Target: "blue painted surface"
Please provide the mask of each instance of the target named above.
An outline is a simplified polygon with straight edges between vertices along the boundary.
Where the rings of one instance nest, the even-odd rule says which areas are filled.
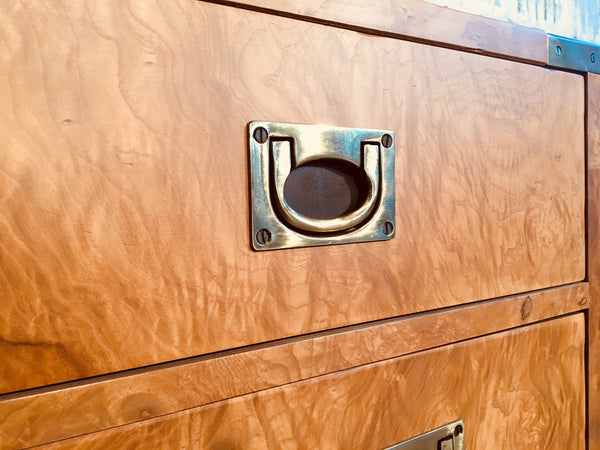
[[[540,28],[549,33],[600,44],[600,0],[427,0],[427,1],[454,9],[489,17],[505,20],[522,25]]]

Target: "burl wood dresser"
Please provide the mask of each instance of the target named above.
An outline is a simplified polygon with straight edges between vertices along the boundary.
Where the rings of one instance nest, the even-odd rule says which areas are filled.
[[[600,240],[600,75],[548,65],[549,39],[544,32],[458,12],[416,0],[261,0],[209,2],[192,0],[0,1],[0,448],[342,448],[385,448],[462,419],[454,434],[470,449],[600,449]],[[394,197],[382,228],[373,209],[365,220],[387,236],[333,245],[317,245],[339,234],[304,231],[290,224],[290,233],[318,239],[308,246],[268,249],[280,231],[254,231],[251,148],[260,144],[274,152],[293,141],[252,133],[255,121],[386,131],[388,136],[364,145],[392,165],[391,179],[376,171],[374,209],[386,191]],[[365,221],[340,233],[358,233]]]

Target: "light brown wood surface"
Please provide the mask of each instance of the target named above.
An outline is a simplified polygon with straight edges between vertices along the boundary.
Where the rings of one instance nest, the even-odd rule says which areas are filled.
[[[329,448],[379,448],[393,444],[458,419],[465,421],[466,449],[585,449],[585,322],[583,313],[379,363],[245,396],[171,415],[65,441],[46,447],[51,449],[68,448],[228,448]]]
[[[588,120],[587,129],[588,137],[588,276],[590,285],[592,302],[591,302],[588,316],[589,326],[589,402],[589,449],[600,448],[600,75],[588,74],[587,86]]]
[[[11,448],[29,447],[172,413],[217,401],[427,349],[543,320],[587,308],[589,293],[587,284],[581,284],[551,289],[535,293],[479,303],[444,311],[425,313],[362,327],[351,327],[342,331],[286,341],[227,354],[221,354],[147,371],[138,371],[45,389],[39,389],[20,394],[0,396],[0,442]]]
[[[0,326],[0,392],[14,391],[339,327],[579,281],[584,278],[584,102],[582,77],[532,66],[217,5],[187,0],[88,3],[82,0],[49,3],[7,1],[0,4],[3,40],[0,46],[0,140],[0,290],[3,299]],[[246,125],[256,119],[301,123],[391,129],[396,133],[396,239],[385,242],[256,253],[249,246]]]
[[[344,26],[380,33],[384,33],[418,40],[431,41],[439,45],[458,47],[487,54],[500,55],[512,59],[527,60],[546,65],[547,60],[547,39],[544,31],[497,20],[477,16],[438,6],[419,0],[403,0],[399,2],[384,0],[373,0],[366,2],[362,0],[260,0],[222,1],[216,0],[215,2],[268,11],[274,14],[282,14]]]

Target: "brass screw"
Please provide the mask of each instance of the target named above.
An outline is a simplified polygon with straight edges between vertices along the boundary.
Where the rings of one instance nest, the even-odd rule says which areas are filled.
[[[271,241],[271,236],[272,238],[271,232],[267,229],[264,228],[259,230],[256,234],[256,240],[261,246],[268,245]]]
[[[383,146],[387,148],[390,148],[392,145],[393,141],[392,136],[388,134],[384,134],[382,137],[381,141]]]
[[[556,54],[559,58],[562,54],[562,50],[561,46],[556,46],[555,51]]]
[[[388,221],[386,221],[383,225],[382,230],[385,235],[390,236],[394,231],[394,226],[392,222]]]
[[[267,130],[263,127],[259,127],[254,130],[253,136],[256,141],[262,144],[266,142],[268,138],[268,134]]]

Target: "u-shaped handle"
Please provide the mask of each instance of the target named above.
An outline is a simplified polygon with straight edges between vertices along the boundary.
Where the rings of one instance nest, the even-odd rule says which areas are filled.
[[[289,205],[284,196],[284,189],[285,183],[292,170],[292,150],[290,141],[286,140],[272,141],[272,151],[276,197],[280,213],[289,224],[301,230],[317,233],[334,233],[353,228],[366,221],[375,208],[379,194],[380,184],[380,164],[379,145],[367,143],[363,144],[362,153],[363,169],[367,176],[369,191],[363,204],[357,209],[342,216],[330,219],[316,219],[300,214]]]

